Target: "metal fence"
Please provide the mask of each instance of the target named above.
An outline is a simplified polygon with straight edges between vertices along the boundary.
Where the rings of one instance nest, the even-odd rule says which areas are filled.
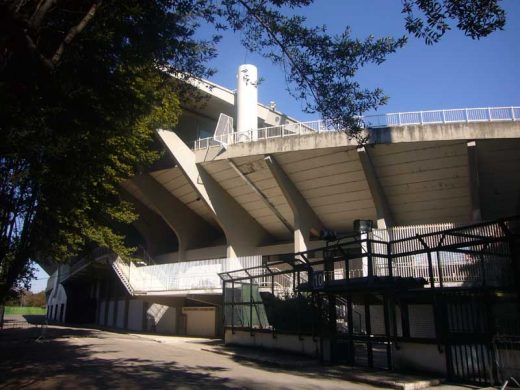
[[[510,247],[507,238],[503,233],[509,229],[510,220],[503,223],[491,223],[476,225],[469,227],[455,227],[433,231],[436,226],[414,227],[392,229],[382,232],[372,233],[371,237],[378,236],[389,242],[382,243],[373,242],[373,274],[377,276],[392,276],[423,278],[428,281],[430,287],[457,286],[508,286],[512,284]],[[398,238],[398,235],[403,233],[409,237]],[[392,262],[388,262],[389,255],[392,255]]]
[[[134,294],[153,292],[196,290],[220,290],[222,287],[222,282],[218,275],[221,272],[239,269],[246,267],[257,266],[261,264],[261,256],[250,256],[230,259],[222,258],[164,264],[146,265],[141,266],[131,262],[125,262],[118,256],[112,264],[116,272],[130,292]]]
[[[366,127],[371,128],[393,127],[396,126],[433,124],[450,123],[508,121],[515,121],[520,119],[520,107],[511,106],[511,107],[466,108],[460,109],[436,110],[412,112],[394,113],[379,115],[374,115],[363,117],[363,121]]]
[[[388,369],[393,368],[392,351],[402,343],[434,344],[445,357],[448,376],[451,380],[480,384],[499,382],[498,370],[503,370],[503,376],[517,374],[511,369],[518,366],[519,308],[516,300],[519,283],[512,251],[520,238],[520,216],[497,221],[458,227],[443,225],[421,226],[387,230],[349,237],[330,243],[326,247],[301,253],[279,256],[284,260],[264,259],[264,265],[220,273],[223,282],[225,327],[233,332],[237,331],[280,333],[319,337],[323,345],[327,344],[331,361]],[[493,353],[492,336],[498,334],[514,335],[514,340],[496,340]]]
[[[317,274],[330,281],[337,280],[347,280],[357,277],[409,277],[422,279],[426,282],[425,287],[443,287],[459,285],[480,287],[485,286],[511,286],[513,282],[511,270],[510,237],[511,226],[520,222],[519,216],[499,221],[445,229],[449,225],[434,225],[424,228],[430,232],[420,232],[421,227],[409,227],[404,233],[404,237],[394,238],[395,230],[378,231],[365,237],[356,236],[323,248],[301,253],[283,255],[291,260],[275,261],[261,266],[220,273],[220,277],[225,281],[242,281],[256,278],[261,286],[268,278],[275,286],[282,285],[288,289],[290,283],[306,283]],[[329,263],[328,270],[324,264]]]
[[[468,108],[394,113],[364,116],[358,118],[361,127],[372,129],[413,125],[424,125],[458,123],[513,121],[520,120],[520,107],[515,105],[510,107]],[[237,132],[199,139],[194,142],[194,150],[204,149],[214,146],[228,145],[263,140],[335,131],[344,131],[331,121],[318,120],[308,122],[292,123],[276,126],[267,127],[249,131]]]
[[[265,306],[273,303],[260,299],[269,295],[274,299],[293,299],[301,294],[324,291],[328,288],[338,291],[349,286],[363,283],[363,279],[377,281],[371,284],[371,289],[377,289],[379,283],[399,281],[413,288],[427,289],[464,288],[511,288],[516,283],[511,254],[511,239],[514,226],[520,224],[520,218],[515,218],[463,227],[446,228],[442,225],[430,227],[426,233],[413,233],[413,227],[396,239],[392,239],[392,230],[385,231],[386,236],[379,232],[362,237],[352,237],[320,249],[284,256],[289,260],[269,262],[260,266],[220,273],[224,286],[225,306],[248,306],[248,312],[267,310]],[[231,326],[273,329],[273,324],[263,321],[235,322],[240,316],[235,315],[233,319],[227,318],[226,325]]]
[[[495,355],[497,369],[500,383],[503,383],[512,377],[519,381],[520,381],[520,335],[498,335],[493,338],[494,355]]]

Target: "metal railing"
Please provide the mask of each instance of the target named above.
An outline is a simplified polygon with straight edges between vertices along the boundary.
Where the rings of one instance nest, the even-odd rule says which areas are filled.
[[[520,106],[504,107],[470,108],[393,113],[358,117],[362,128],[372,129],[413,125],[447,124],[456,123],[490,122],[503,121],[520,121]],[[294,123],[268,127],[252,130],[199,139],[194,142],[194,150],[204,149],[214,146],[230,145],[240,143],[245,143],[276,138],[280,138],[334,131],[343,131],[331,121],[327,120],[317,120],[317,121]]]
[[[520,107],[511,106],[511,107],[466,108],[460,109],[437,110],[397,113],[393,113],[381,115],[375,115],[363,117],[363,121],[367,128],[378,128],[398,126],[455,123],[506,121],[515,121],[520,119]]]
[[[327,131],[339,130],[333,126],[331,121],[316,120],[316,121],[293,123],[262,128],[255,130],[237,132],[196,140],[194,145],[194,149],[204,149],[212,146],[229,145],[239,143],[256,141],[261,140],[299,135],[319,133]]]
[[[507,381],[512,382],[514,388],[515,383],[517,386],[519,382],[516,378],[520,378],[520,336],[516,335],[500,335],[493,337],[493,345],[497,368],[500,382],[507,385]],[[503,385],[502,389],[507,388]]]
[[[493,286],[510,287],[515,283],[512,271],[510,244],[512,227],[520,223],[520,217],[512,217],[506,219],[467,226],[463,226],[444,229],[445,225],[439,225],[440,229],[433,231],[433,225],[421,233],[414,234],[410,231],[399,238],[383,236],[381,231],[377,232],[377,239],[372,235],[366,238],[359,238],[330,247],[315,249],[311,251],[313,258],[307,258],[307,252],[293,254],[293,259],[289,261],[280,260],[271,264],[221,273],[220,277],[226,282],[240,282],[256,279],[268,275],[288,274],[294,279],[299,272],[300,283],[306,283],[311,277],[302,278],[302,275],[319,272],[328,280],[347,280],[354,277],[388,277],[421,278],[427,282],[424,287],[430,288],[461,286],[472,287]],[[324,265],[327,261],[334,267],[327,271]]]
[[[238,258],[223,258],[173,263],[144,266],[138,266],[132,262],[125,262],[119,257],[113,261],[113,266],[119,276],[127,287],[130,293],[138,295],[150,292],[158,292],[196,290],[220,290],[222,287],[222,281],[218,274],[222,272],[230,271],[240,269],[251,266],[257,266],[261,264],[261,256],[250,256]]]

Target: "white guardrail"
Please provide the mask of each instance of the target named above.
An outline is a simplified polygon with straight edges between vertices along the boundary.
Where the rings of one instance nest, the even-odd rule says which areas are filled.
[[[118,275],[128,287],[132,290],[131,294],[145,294],[149,292],[168,292],[194,290],[220,290],[222,287],[222,281],[218,274],[222,272],[232,271],[261,265],[262,256],[248,256],[236,258],[223,258],[143,266],[139,266],[131,262],[125,262],[118,256],[112,264]]]
[[[471,108],[409,112],[363,116],[359,118],[362,127],[372,129],[413,125],[422,125],[452,123],[486,122],[505,121],[515,121],[520,120],[520,106],[505,107]],[[252,142],[265,139],[286,137],[341,130],[330,121],[318,120],[309,122],[292,123],[246,131],[205,138],[194,141],[194,149],[204,149],[214,146],[228,145],[246,142]]]

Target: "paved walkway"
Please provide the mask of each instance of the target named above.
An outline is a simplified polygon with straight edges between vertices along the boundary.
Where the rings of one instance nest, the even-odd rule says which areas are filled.
[[[370,373],[351,369],[351,375],[346,375],[345,369],[335,367],[325,368],[312,361],[293,356],[224,348],[220,340],[215,340],[116,333],[92,329],[49,326],[42,337],[42,329],[33,327],[6,329],[0,331],[0,389],[120,389],[278,389],[376,389],[382,387],[358,375]],[[463,387],[440,385],[435,390],[459,389]],[[373,379],[380,374],[372,372]]]

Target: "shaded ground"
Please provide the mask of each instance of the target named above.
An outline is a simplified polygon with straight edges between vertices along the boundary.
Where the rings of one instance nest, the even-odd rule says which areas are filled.
[[[168,337],[145,336],[108,332],[98,330],[50,326],[45,330],[36,327],[5,329],[0,332],[0,389],[104,389],[108,388],[141,389],[304,389],[376,389],[370,385],[342,380],[338,375],[329,375],[324,368],[312,366],[289,369],[257,363],[234,356],[212,353],[211,349],[219,346],[220,342],[214,340]]]

